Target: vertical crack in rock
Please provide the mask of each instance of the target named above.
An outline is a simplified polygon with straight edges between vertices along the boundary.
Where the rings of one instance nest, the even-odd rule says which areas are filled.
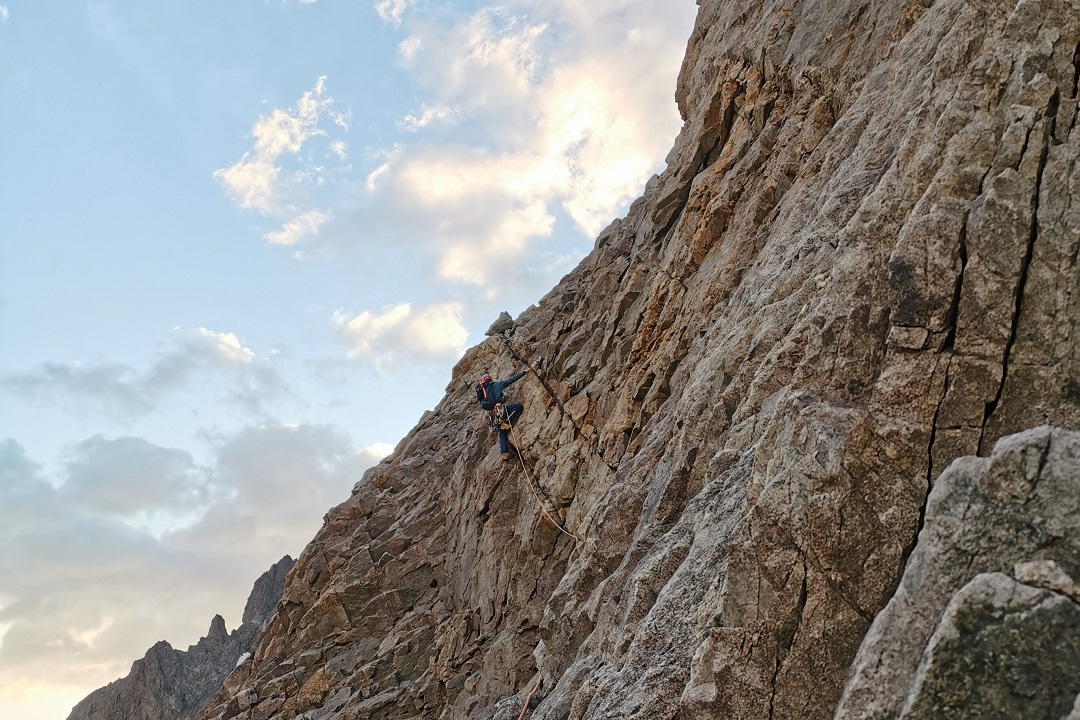
[[[476,515],[481,518],[481,523],[486,523],[490,517],[490,510],[492,501],[497,492],[502,485],[505,478],[505,474],[500,474],[496,481],[487,495],[480,509]]]
[[[702,173],[713,163],[718,159],[731,133],[737,113],[737,100],[746,89],[739,86],[738,92],[733,89],[723,110],[719,125],[716,131],[716,138],[707,151],[701,152],[700,161],[696,168],[696,174]],[[729,83],[724,83],[717,91],[719,98],[723,97],[725,91],[729,89]],[[687,183],[687,196],[689,196],[690,183]]]
[[[1048,438],[1047,442],[1041,446],[1038,466],[1031,480],[1031,486],[1022,504],[1025,506],[1037,495],[1041,481],[1043,480],[1046,466],[1050,456],[1052,440]]]
[[[952,351],[955,345],[961,297],[965,272],[968,262],[967,237],[967,227],[970,213],[966,213],[959,232],[958,241],[959,257],[961,265],[960,270],[957,274],[953,298],[945,319],[947,334],[942,346],[942,351]],[[979,194],[983,193],[981,182]],[[983,175],[983,182],[985,182],[986,174]],[[935,425],[937,417],[937,412],[935,412]],[[932,426],[931,433],[935,430]],[[940,401],[938,406],[940,410]]]
[[[1073,99],[1080,97],[1080,44],[1078,44],[1074,53],[1073,59],[1074,73],[1071,96]]]
[[[927,509],[934,480],[933,473],[934,468],[933,453],[938,427],[939,416],[949,388],[952,365],[954,357],[950,354],[948,358],[941,390],[930,426],[927,450],[926,490],[921,503],[915,532],[901,554],[897,569],[896,579],[892,584],[893,589],[899,586],[909,560],[917,545],[925,525]],[[951,329],[950,334],[954,333],[956,329]]]
[[[775,716],[775,704],[777,689],[777,682],[784,660],[794,644],[803,620],[804,613],[808,598],[808,584],[809,566],[806,555],[801,553],[803,573],[799,597],[791,616],[786,624],[777,631],[775,667],[770,682],[771,690],[769,704],[769,720],[773,720]]]
[[[1043,131],[1039,147],[1039,162],[1031,198],[1031,217],[1030,232],[1024,257],[1021,264],[1018,283],[1015,294],[1014,307],[1009,337],[1004,350],[1000,381],[993,400],[986,404],[978,445],[978,455],[984,455],[989,451],[985,446],[986,427],[1000,403],[1007,380],[1011,356],[1018,334],[1024,295],[1026,290],[1028,275],[1039,231],[1039,204],[1043,178],[1048,157],[1050,140],[1053,136],[1053,115],[1048,115],[1049,126]],[[1056,109],[1056,102],[1051,102],[1050,107]],[[1025,147],[1025,153],[1030,142],[1030,135]],[[1055,92],[1055,98],[1060,96]]]
[[[965,274],[969,260],[967,242],[968,225],[970,217],[970,210],[964,214],[957,239],[960,268],[956,277],[953,295],[950,305],[945,317],[946,336],[942,344],[941,354],[948,354],[947,364],[940,394],[937,400],[929,430],[926,454],[927,458],[925,490],[919,510],[919,516],[915,531],[909,543],[902,554],[894,587],[898,586],[909,557],[914,550],[925,523],[927,506],[935,478],[934,448],[936,443],[941,411],[949,392],[956,339]],[[988,166],[980,179],[975,198],[981,197],[985,191],[986,182],[992,167]]]
[[[655,240],[659,241],[667,237],[670,232],[678,223],[683,216],[691,195],[692,189],[692,182],[687,182],[685,186],[678,191],[675,203],[675,209],[671,211],[671,216],[662,229],[655,235]],[[676,279],[661,268],[658,268],[672,279]],[[677,279],[681,285],[682,279]]]

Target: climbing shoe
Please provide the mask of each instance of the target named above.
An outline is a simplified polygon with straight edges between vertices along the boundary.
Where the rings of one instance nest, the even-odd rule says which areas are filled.
[[[515,458],[517,454],[513,451],[510,451],[502,453],[502,460],[511,460]]]
[[[501,430],[511,430],[512,426],[508,423],[504,422],[499,425]]]

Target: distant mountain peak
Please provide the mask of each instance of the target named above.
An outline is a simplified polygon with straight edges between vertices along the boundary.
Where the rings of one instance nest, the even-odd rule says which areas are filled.
[[[91,693],[76,705],[67,720],[198,720],[242,655],[249,652],[272,615],[282,592],[285,578],[295,561],[286,555],[258,578],[248,599],[243,624],[229,633],[222,615],[214,615],[206,636],[184,651],[176,650],[165,640],[160,641],[150,648],[142,659],[136,660],[127,676]]]

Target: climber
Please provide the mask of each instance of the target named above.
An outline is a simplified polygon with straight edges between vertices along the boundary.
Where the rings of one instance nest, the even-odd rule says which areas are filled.
[[[483,373],[475,389],[481,408],[488,412],[489,425],[494,429],[498,429],[500,451],[504,460],[509,460],[516,457],[516,450],[508,443],[508,435],[514,424],[524,411],[523,405],[515,403],[508,404],[504,402],[503,393],[505,389],[525,375],[526,371],[521,371],[505,380],[494,381],[488,372]]]

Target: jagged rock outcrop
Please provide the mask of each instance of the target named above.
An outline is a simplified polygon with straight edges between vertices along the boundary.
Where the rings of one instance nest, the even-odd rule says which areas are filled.
[[[514,321],[508,312],[503,311],[492,325],[488,329],[484,334],[490,336],[504,333],[514,327]]]
[[[896,594],[875,620],[854,663],[852,677],[837,711],[835,720],[868,720],[892,718],[1063,718],[1080,692],[1080,587],[1070,577],[1080,576],[1080,433],[1039,428],[1000,441],[989,458],[965,457],[954,462],[934,485],[927,507],[925,524]]]
[[[252,660],[230,676],[207,719],[513,718],[540,671],[531,719],[831,718],[863,638],[896,588],[921,525],[931,481],[959,455],[986,455],[1002,436],[1041,424],[1080,427],[1080,131],[1076,130],[1080,45],[1080,4],[1075,0],[796,0],[783,3],[702,0],[675,97],[686,122],[664,170],[626,214],[601,234],[592,253],[537,305],[459,361],[446,396],[327,519],[302,556]],[[501,463],[469,388],[482,369],[501,376],[531,364],[536,370],[511,389],[527,409],[514,433],[524,463]]]
[[[220,614],[214,617],[206,636],[184,651],[174,649],[168,642],[162,641],[150,648],[142,659],[134,661],[129,675],[93,692],[77,704],[69,715],[67,720],[198,720],[242,655],[250,650],[273,614],[287,576],[295,561],[286,555],[257,579],[245,606],[242,624],[230,634]]]

